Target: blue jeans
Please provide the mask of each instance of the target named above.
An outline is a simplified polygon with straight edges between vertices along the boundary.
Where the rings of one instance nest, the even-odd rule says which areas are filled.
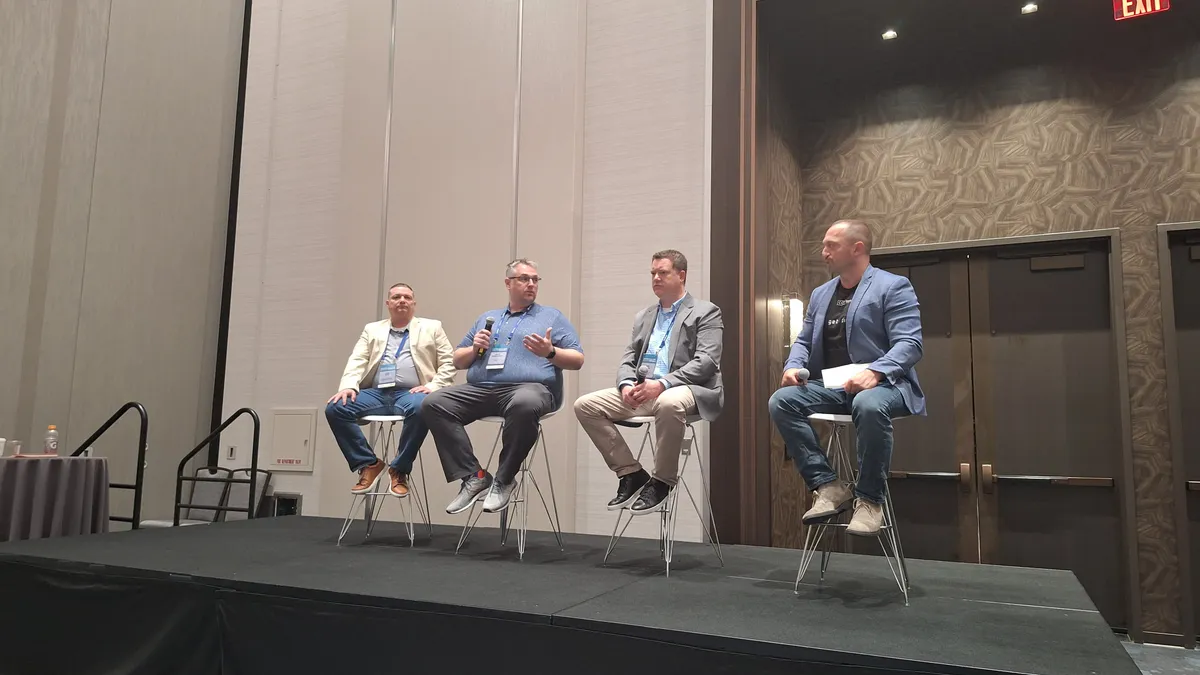
[[[397,453],[391,465],[398,473],[411,474],[413,463],[429,430],[420,415],[421,405],[427,394],[414,394],[404,390],[368,388],[358,392],[356,400],[343,403],[336,401],[327,404],[326,417],[333,434],[352,471],[359,471],[373,464],[377,459],[357,421],[361,417],[369,415],[403,415],[405,418],[399,440]]]
[[[909,414],[900,392],[887,382],[852,396],[843,391],[825,389],[819,381],[809,381],[807,385],[785,387],[776,391],[769,401],[770,416],[785,442],[787,454],[794,462],[810,491],[838,479],[807,418],[813,413],[851,414],[856,432],[859,473],[854,492],[857,497],[876,504],[884,502],[885,481],[890,467],[893,445],[893,418]]]

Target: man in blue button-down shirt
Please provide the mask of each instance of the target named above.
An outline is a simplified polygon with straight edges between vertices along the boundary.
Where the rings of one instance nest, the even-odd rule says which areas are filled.
[[[535,262],[519,258],[507,266],[505,282],[509,298],[507,306],[481,314],[452,355],[455,368],[467,370],[467,384],[442,389],[426,398],[421,411],[436,442],[447,481],[461,480],[460,492],[446,508],[449,514],[466,510],[487,491],[483,506],[486,512],[498,512],[509,506],[516,475],[537,439],[541,416],[557,409],[562,400],[562,370],[580,370],[585,359],[574,327],[558,309],[535,303],[541,279]],[[487,416],[503,416],[502,448],[494,477],[479,465],[464,425]]]
[[[619,479],[617,495],[608,502],[608,510],[629,509],[634,516],[659,511],[678,477],[678,466],[687,417],[696,414],[709,421],[718,417],[724,401],[720,367],[723,327],[720,309],[710,302],[696,299],[686,291],[687,261],[682,253],[670,249],[653,254],[651,268],[652,288],[659,301],[638,314],[634,321],[632,340],[619,367],[616,387],[581,396],[574,405],[579,422]],[[613,423],[638,416],[655,417],[656,451],[653,477],[643,469]]]

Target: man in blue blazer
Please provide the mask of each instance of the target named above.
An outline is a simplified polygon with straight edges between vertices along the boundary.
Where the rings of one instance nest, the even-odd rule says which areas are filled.
[[[824,238],[822,255],[834,278],[812,292],[801,332],[790,350],[780,388],[769,400],[770,415],[785,441],[788,454],[815,495],[814,504],[803,516],[803,523],[816,522],[844,511],[852,497],[850,488],[837,479],[807,417],[813,413],[851,414],[856,428],[859,465],[858,483],[853,487],[854,513],[847,532],[864,537],[878,534],[882,525],[885,482],[890,466],[893,445],[892,418],[925,414],[924,398],[914,367],[924,353],[918,300],[909,280],[870,265],[871,233],[865,222],[844,220],[831,225]],[[866,365],[839,389],[827,389],[820,380],[822,370],[851,364]],[[802,370],[812,373],[812,382]]]

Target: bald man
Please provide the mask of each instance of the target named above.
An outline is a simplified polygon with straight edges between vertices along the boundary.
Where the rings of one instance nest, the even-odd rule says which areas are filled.
[[[924,352],[918,299],[908,279],[871,266],[872,233],[862,221],[844,220],[834,223],[824,236],[822,256],[834,278],[812,292],[801,332],[794,343],[784,369],[781,387],[769,400],[770,415],[785,441],[787,452],[815,497],[813,506],[803,515],[803,523],[820,522],[845,510],[853,497],[855,511],[846,532],[861,536],[876,536],[882,527],[886,483],[893,447],[892,418],[913,414],[925,415],[925,402],[914,367]],[[851,414],[854,422],[860,466],[857,484],[851,489],[838,479],[807,418],[811,413]],[[826,388],[819,379],[805,381],[801,368],[820,378],[823,370],[854,364],[865,366],[839,389]]]

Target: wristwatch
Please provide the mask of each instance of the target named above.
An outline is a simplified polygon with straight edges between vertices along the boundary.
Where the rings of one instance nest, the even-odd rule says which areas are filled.
[[[552,347],[549,353],[546,358],[549,360],[553,360],[555,358],[557,351],[556,353],[556,348],[552,346]]]

